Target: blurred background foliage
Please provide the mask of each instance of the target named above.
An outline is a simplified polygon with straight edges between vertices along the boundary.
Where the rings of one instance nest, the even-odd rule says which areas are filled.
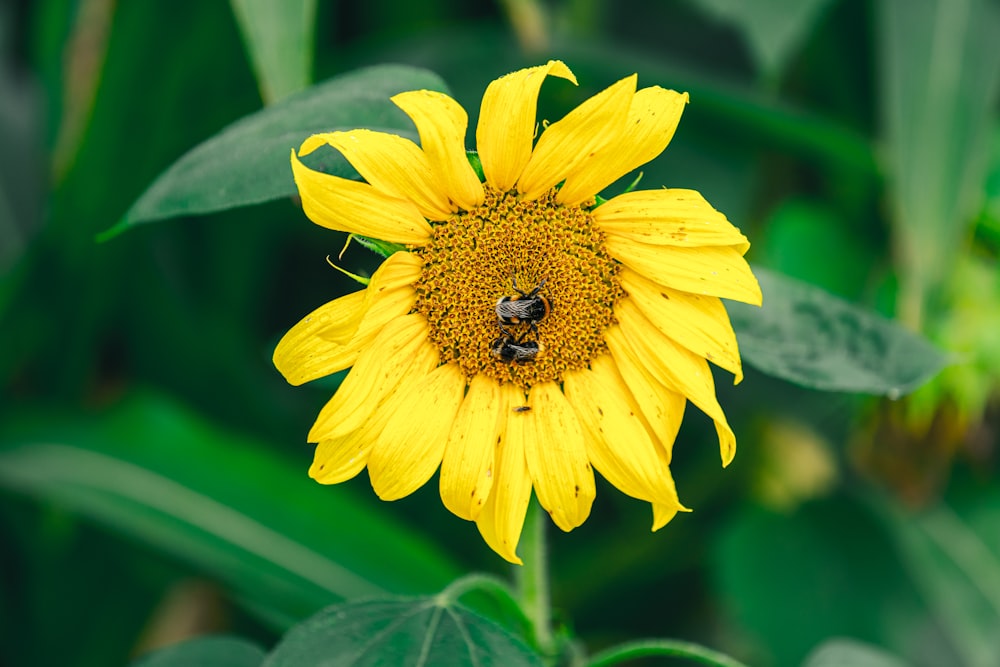
[[[482,89],[497,75],[555,56],[568,62],[582,85],[546,85],[539,117],[552,118],[626,74],[692,94],[679,131],[665,155],[644,169],[643,187],[695,187],[751,237],[751,260],[892,316],[956,355],[954,364],[912,396],[895,401],[805,389],[752,371],[736,389],[720,376],[721,399],[740,438],[740,453],[730,469],[720,470],[711,424],[691,410],[675,450],[674,472],[683,501],[696,510],[650,536],[648,510],[603,484],[591,519],[573,533],[552,538],[554,597],[561,619],[594,650],[628,638],[655,634],[702,642],[755,665],[797,665],[824,639],[842,635],[882,647],[914,665],[1000,665],[1000,487],[996,485],[1000,359],[1000,124],[998,118],[1000,7],[994,0],[630,0],[355,2],[23,0],[0,4],[0,552],[0,665],[116,665],[147,649],[197,633],[227,631],[271,647],[285,628],[329,603],[380,593],[432,593],[466,570],[506,573],[474,529],[442,509],[434,485],[392,505],[377,502],[363,477],[331,489],[313,484],[305,474],[312,453],[303,436],[338,378],[292,390],[272,368],[269,355],[281,334],[311,309],[355,287],[324,261],[345,239],[308,223],[293,199],[142,226],[101,244],[94,238],[117,223],[155,178],[189,149],[248,113],[331,76],[376,63],[402,63],[432,69],[475,118]],[[354,245],[344,260],[353,272],[371,273],[377,258]]]

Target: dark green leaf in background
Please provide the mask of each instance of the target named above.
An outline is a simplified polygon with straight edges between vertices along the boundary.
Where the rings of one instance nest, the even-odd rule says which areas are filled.
[[[897,542],[905,568],[967,667],[990,667],[1000,664],[1000,644],[997,633],[1000,623],[1000,555],[994,553],[973,527],[946,504],[940,505],[915,515],[886,506],[884,520]],[[986,535],[996,534],[996,523],[986,528]]]
[[[901,316],[913,326],[919,326],[926,293],[946,276],[963,240],[967,237],[969,221],[981,199],[989,148],[990,123],[1000,87],[1000,5],[991,0],[884,0],[878,2],[881,63],[882,112],[886,142],[886,161],[901,280]]]
[[[359,70],[317,85],[238,121],[188,152],[157,178],[106,237],[139,223],[183,215],[199,214],[259,203],[293,195],[296,191],[289,162],[290,151],[313,133],[365,127],[394,133],[417,139],[410,119],[389,100],[392,95],[406,90],[423,89],[447,91],[444,82],[431,72],[404,66],[385,65]],[[319,150],[310,165],[329,173],[346,177],[356,176],[356,172],[339,153]]]
[[[396,667],[420,666],[451,667],[541,667],[541,660],[526,645],[501,627],[442,596],[431,598],[389,598],[343,604],[328,608],[289,631],[265,663],[264,667],[357,667],[389,665]]]
[[[158,650],[132,663],[132,667],[260,667],[266,655],[259,647],[242,639],[227,637],[200,637]]]
[[[763,306],[759,308],[738,303],[727,303],[744,361],[762,371],[806,387],[823,390],[865,393],[898,397],[918,387],[948,363],[947,357],[920,337],[862,307],[854,305],[812,286],[755,266],[754,270],[764,294]]]
[[[870,645],[852,640],[839,638],[829,640],[818,647],[803,663],[803,667],[907,667],[904,662],[880,649]]]
[[[230,0],[265,103],[269,104],[306,88],[311,83],[314,49],[316,0]]]
[[[353,498],[345,488],[331,489],[312,483],[305,475],[306,460],[299,466],[252,441],[215,428],[173,403],[153,395],[136,395],[99,419],[24,412],[23,417],[0,431],[0,486],[53,502],[186,561],[227,583],[252,609],[280,628],[334,601],[385,592],[416,593],[442,589],[459,571],[442,553],[414,533]]]

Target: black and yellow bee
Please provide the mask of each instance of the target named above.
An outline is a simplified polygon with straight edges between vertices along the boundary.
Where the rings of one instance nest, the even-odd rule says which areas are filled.
[[[516,279],[512,285],[517,294],[513,296],[503,296],[496,302],[495,311],[499,322],[504,325],[514,325],[527,324],[531,330],[535,330],[536,324],[548,316],[551,311],[551,302],[546,297],[539,294],[546,282],[543,278],[540,284],[529,292],[524,292],[517,288]]]

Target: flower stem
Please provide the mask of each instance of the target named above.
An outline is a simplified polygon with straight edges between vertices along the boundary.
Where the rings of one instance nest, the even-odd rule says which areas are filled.
[[[545,515],[536,501],[532,501],[528,508],[520,543],[523,555],[523,565],[515,570],[516,586],[522,609],[533,625],[536,643],[541,653],[546,656],[554,655],[555,651],[554,639],[551,624],[551,604],[545,529]]]
[[[631,642],[612,648],[592,657],[586,667],[608,667],[638,658],[650,656],[665,656],[685,658],[698,663],[715,667],[746,667],[744,664],[724,654],[693,643],[681,641],[660,639],[645,639]]]

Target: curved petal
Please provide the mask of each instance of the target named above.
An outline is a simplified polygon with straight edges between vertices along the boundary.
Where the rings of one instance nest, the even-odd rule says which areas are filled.
[[[742,380],[743,374],[737,341],[726,310],[720,299],[682,292],[659,285],[625,267],[619,275],[620,282],[638,308],[659,331],[696,354],[735,374],[735,385]]]
[[[432,220],[445,220],[454,212],[440,180],[432,170],[429,160],[415,143],[398,135],[361,129],[311,135],[301,146],[300,155],[307,155],[321,145],[327,144],[340,151],[351,164],[368,183],[383,193],[413,202],[423,217]]]
[[[525,440],[525,456],[539,502],[562,530],[569,531],[583,523],[589,515],[596,493],[594,477],[579,421],[576,414],[557,383],[546,382],[533,385],[530,390],[528,404],[530,411],[518,414],[535,423],[535,437]]]
[[[655,532],[670,522],[679,511],[690,512],[690,509],[669,504],[652,503],[653,515],[653,520],[652,531]]]
[[[427,373],[437,365],[438,357],[436,348],[426,340],[427,324],[422,314],[411,314],[391,320],[361,353],[353,367],[329,402],[322,409],[308,436],[309,442],[340,438],[361,427],[365,421],[370,420],[380,401],[393,392],[402,379],[412,372]]]
[[[595,468],[610,482],[624,493],[639,499],[682,508],[672,479],[664,450],[651,438],[647,425],[639,416],[639,409],[632,399],[631,393],[608,354],[592,360],[590,369],[567,373],[564,379],[566,397],[575,410],[586,435],[587,453]]]
[[[540,87],[547,76],[555,76],[566,79],[576,85],[576,78],[562,61],[551,60],[545,65],[515,71],[491,82],[483,95],[476,135],[477,148],[487,183],[503,193],[514,187],[531,157],[533,140],[536,130],[536,107]]]
[[[628,111],[635,93],[637,76],[633,74],[619,81],[581,104],[556,123],[551,124],[543,131],[517,184],[518,190],[528,201],[537,198],[575,171],[589,168],[589,164],[601,148],[616,143],[623,130]]]
[[[501,411],[501,389],[494,379],[480,373],[473,378],[449,434],[441,465],[440,478],[440,494],[444,505],[457,516],[467,520],[475,520],[489,496],[493,483],[492,473],[495,454],[500,442],[502,430]]]
[[[431,234],[430,226],[413,202],[389,195],[368,184],[337,177],[312,170],[301,163],[293,150],[291,156],[293,175],[298,188],[305,214],[316,224],[334,230],[357,234],[395,243],[414,245],[423,245],[429,241]]]
[[[641,411],[642,416],[650,426],[651,433],[662,449],[665,456],[665,461],[669,466],[672,456],[672,448],[683,419],[687,399],[682,395],[668,389],[650,374],[648,368],[635,354],[623,336],[620,327],[616,325],[605,331],[605,339],[619,372]]]
[[[565,183],[558,193],[557,200],[567,206],[575,206],[592,197],[619,178],[650,161],[663,152],[672,138],[688,100],[688,94],[653,86],[637,91],[632,100],[622,134],[617,141],[602,148],[586,163],[586,167],[567,176]]]
[[[628,240],[618,235],[608,233],[603,246],[613,256],[640,274],[661,285],[696,294],[726,298],[760,306],[762,299],[760,287],[749,266],[737,248],[727,246],[691,248],[649,245]]]
[[[637,191],[621,194],[594,209],[592,213],[595,222],[609,234],[615,234],[631,240],[652,245],[660,245],[694,247],[699,246],[735,246],[741,255],[746,253],[750,245],[746,237],[696,191],[681,189],[662,189]]]
[[[462,402],[466,384],[465,378],[458,364],[448,363],[438,367],[424,377],[413,375],[381,409],[388,411],[389,418],[373,447],[368,460],[368,469],[373,489],[382,500],[394,500],[407,496],[427,482],[441,463],[451,428]]]
[[[650,324],[634,304],[626,299],[619,302],[615,309],[622,333],[638,357],[644,360],[654,375],[662,380],[667,386],[684,395],[715,422],[723,466],[727,466],[734,457],[736,445],[735,437],[717,400],[713,377],[706,361],[663,335]]]
[[[482,204],[484,197],[483,186],[468,160],[465,147],[465,139],[468,122],[468,117],[464,109],[451,97],[435,91],[420,90],[397,94],[390,99],[409,116],[417,127],[423,151],[429,161],[433,174],[442,181],[442,186],[451,200],[461,209],[470,210]]]
[[[323,305],[305,317],[283,336],[276,347],[273,356],[273,364],[291,385],[298,385],[337,372],[354,364],[359,352],[359,348],[347,345],[357,329],[365,312],[363,306],[366,299],[366,290],[359,290]]]
[[[525,457],[525,443],[535,438],[533,422],[525,417],[530,413],[512,411],[512,406],[524,405],[524,393],[509,382],[501,387],[501,414],[506,416],[502,440],[496,455],[494,484],[483,508],[476,520],[477,526],[486,543],[503,558],[514,564],[522,564],[521,559],[515,554],[531,495],[532,484]]]
[[[363,470],[366,465],[374,439],[360,429],[340,438],[321,440],[317,445],[309,472],[309,477],[322,484],[336,484],[353,478]]]
[[[274,364],[291,384],[299,384],[340,371],[354,364],[361,350],[370,343],[387,322],[409,312],[415,299],[415,291],[409,286],[419,278],[422,262],[416,255],[404,252],[397,252],[385,260],[373,275],[367,288],[328,303],[308,315],[287,333],[279,342],[273,357]]]

